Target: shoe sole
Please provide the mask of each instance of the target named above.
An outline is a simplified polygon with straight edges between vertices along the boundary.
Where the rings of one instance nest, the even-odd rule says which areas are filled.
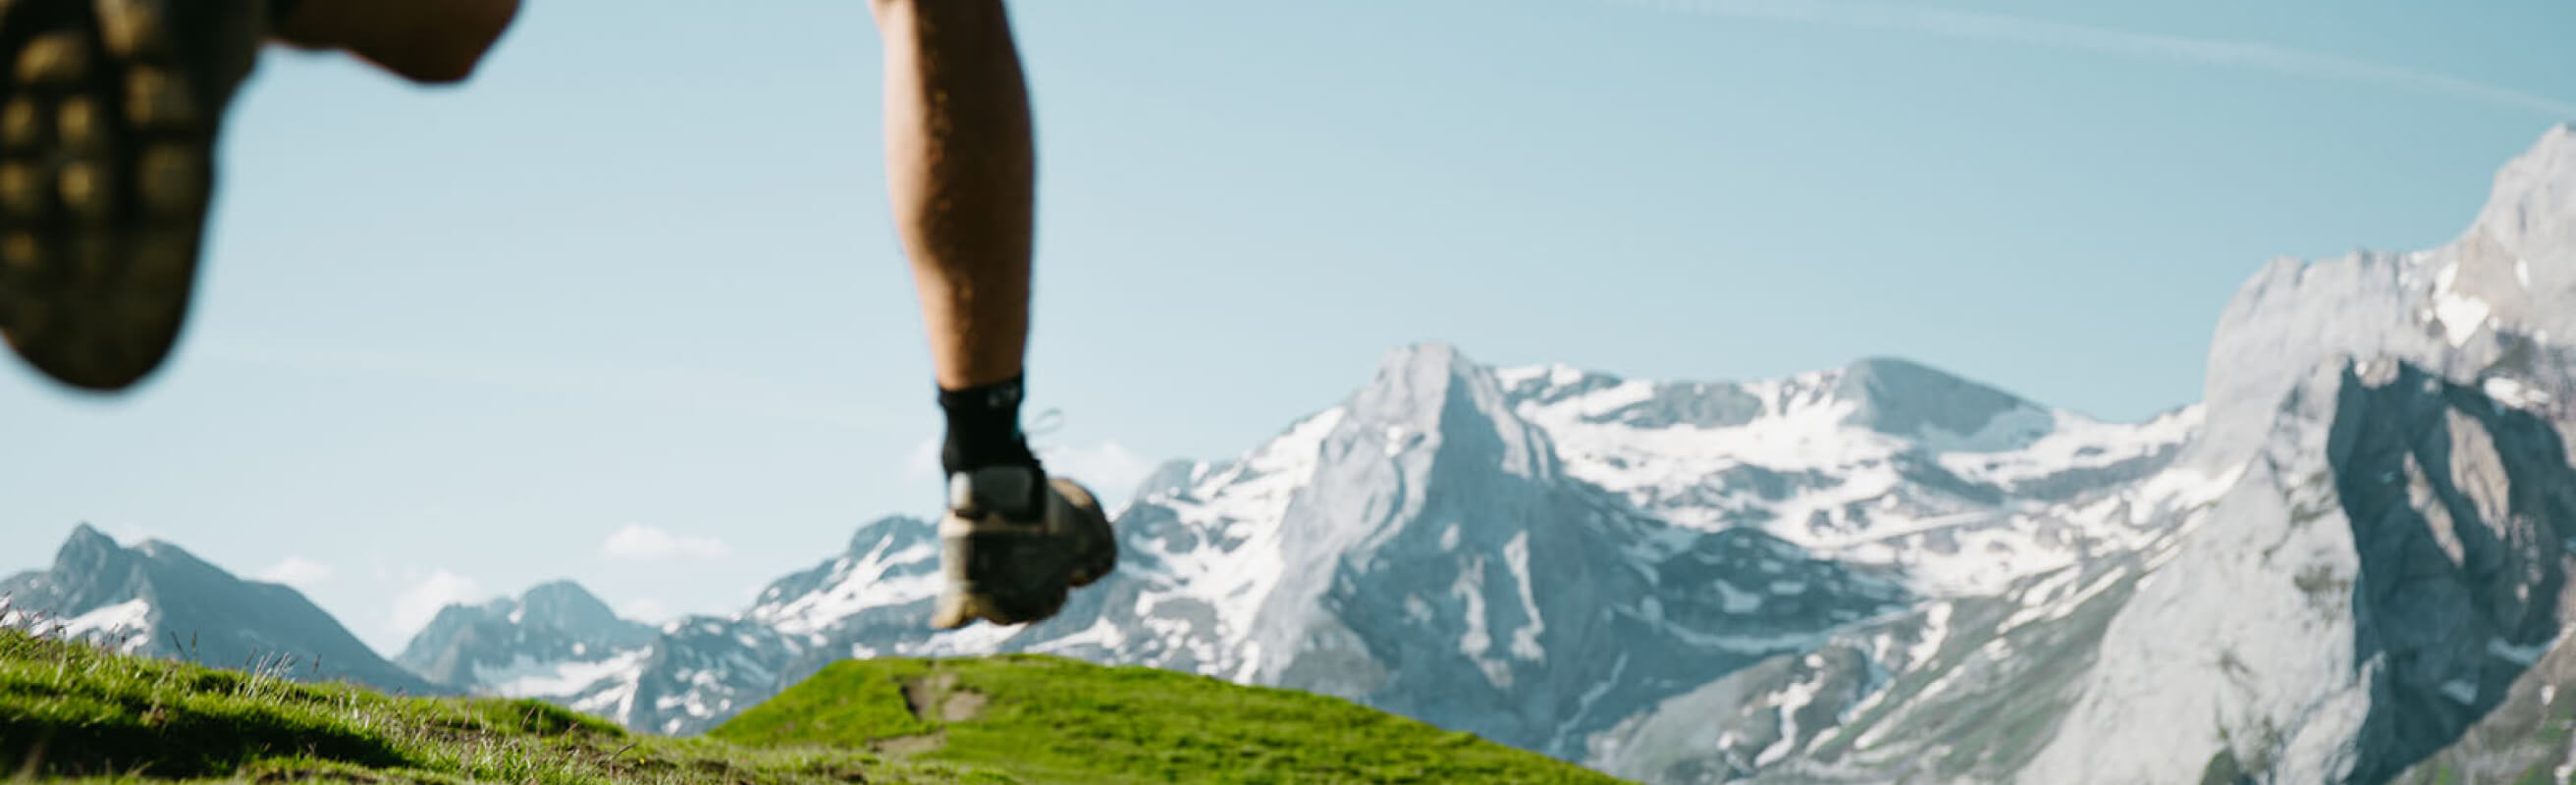
[[[185,4],[189,19],[174,18],[164,0],[36,0],[10,3],[0,13],[0,64],[10,68],[0,86],[0,335],[34,366],[67,385],[109,392],[133,385],[161,366],[175,344],[191,301],[214,177],[213,143],[233,82],[248,65],[221,45],[225,26],[243,26],[231,36],[249,36],[236,0],[204,0]]]
[[[1069,504],[1094,511],[1096,515],[1086,516],[1085,523],[1096,522],[1096,530],[1089,539],[1101,545],[1093,553],[1077,554],[1078,563],[1068,579],[1070,588],[1087,587],[1115,570],[1117,559],[1116,537],[1107,519],[1107,511],[1087,489],[1077,483],[1059,479],[1052,481],[1055,491],[1065,497]]]

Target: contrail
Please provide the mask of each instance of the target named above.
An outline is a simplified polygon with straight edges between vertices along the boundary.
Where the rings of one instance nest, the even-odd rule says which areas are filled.
[[[2197,65],[2242,68],[2303,76],[2376,83],[2546,113],[2561,118],[2576,118],[2576,103],[2430,72],[2252,42],[2201,39],[2131,32],[2076,24],[1955,10],[1827,0],[1598,0],[1607,3],[1699,16],[1753,19],[1843,27],[1895,30],[1957,39],[1994,42]]]

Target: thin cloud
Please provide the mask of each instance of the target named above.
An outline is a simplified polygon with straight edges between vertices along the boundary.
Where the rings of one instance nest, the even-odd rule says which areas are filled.
[[[431,572],[397,595],[387,618],[389,629],[406,637],[420,630],[448,605],[465,602],[478,595],[479,583],[472,578],[458,575],[442,569]]]
[[[298,556],[288,556],[279,562],[264,569],[254,576],[257,580],[287,585],[308,592],[320,584],[329,581],[337,572],[332,566]]]
[[[675,614],[666,604],[656,599],[647,597],[633,599],[619,605],[616,610],[617,615],[627,620],[657,625],[671,619]]]
[[[658,528],[641,524],[630,524],[615,531],[602,544],[602,554],[611,558],[644,559],[660,559],[682,557],[705,558],[720,558],[730,554],[730,547],[717,537],[678,535]]]
[[[2576,102],[2569,101],[2420,70],[2259,43],[2149,34],[2076,24],[1958,10],[1823,0],[1600,0],[1609,3],[1698,16],[1751,19],[1841,27],[1892,30],[1950,38],[2048,48],[2193,65],[2247,69],[2318,78],[2373,83],[2567,117],[2576,116]]]
[[[1155,462],[1140,456],[1116,441],[1106,440],[1086,445],[1045,447],[1038,451],[1050,474],[1068,477],[1084,483],[1110,511],[1114,511],[1122,507],[1133,490],[1158,467]]]
[[[944,441],[942,434],[934,434],[917,443],[906,454],[903,477],[911,481],[939,480],[942,476],[941,453]]]

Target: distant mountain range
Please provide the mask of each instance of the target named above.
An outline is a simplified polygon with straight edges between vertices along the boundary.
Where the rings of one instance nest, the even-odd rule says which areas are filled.
[[[2430,251],[2272,264],[2241,290],[2216,329],[2204,402],[2139,423],[2103,423],[1907,361],[1878,358],[1784,379],[1736,383],[1634,381],[1565,367],[1490,368],[1436,343],[1395,350],[1359,390],[1230,461],[1169,463],[1145,482],[1120,518],[1123,569],[1042,625],[933,634],[926,626],[938,551],[930,522],[896,516],[861,526],[843,552],[774,582],[740,613],[638,626],[568,582],[441,613],[392,664],[376,657],[289,588],[237,581],[163,543],[123,549],[84,526],[50,571],[9,579],[0,623],[26,624],[37,609],[62,630],[161,655],[184,654],[167,639],[200,632],[210,662],[274,651],[320,655],[325,674],[401,689],[539,696],[657,733],[704,731],[841,658],[1025,651],[1146,665],[1331,694],[1650,782],[2506,782],[2569,779],[2576,657],[2561,646],[2576,518],[2570,339],[2576,330],[2576,127],[2557,128],[2502,171],[2487,207],[2459,241]]]
[[[385,660],[293,588],[269,583],[244,581],[169,544],[155,541],[127,549],[91,526],[80,525],[58,551],[52,568],[0,580],[0,624],[107,643],[124,652],[188,660],[221,667],[280,670],[301,678],[344,679],[413,695],[454,693]]]

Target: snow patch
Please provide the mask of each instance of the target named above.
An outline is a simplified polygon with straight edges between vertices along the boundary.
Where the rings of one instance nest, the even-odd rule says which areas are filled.
[[[1797,748],[1800,730],[1797,714],[1813,702],[1819,692],[1823,674],[1819,673],[1807,680],[1799,681],[1785,686],[1774,702],[1778,715],[1780,738],[1755,756],[1755,765],[1764,766],[1780,761]]]
[[[2550,394],[2519,380],[2503,377],[2493,377],[2484,381],[2480,387],[2490,398],[2509,406],[2527,410],[2540,408],[2551,400]]]
[[[1547,627],[1535,602],[1529,565],[1528,536],[1527,530],[1516,533],[1504,548],[1505,564],[1515,583],[1517,594],[1528,623],[1514,631],[1510,650],[1513,655],[1521,659],[1534,662],[1545,662],[1545,653],[1538,639]]]
[[[148,600],[138,598],[96,609],[73,618],[62,624],[62,636],[70,638],[91,638],[95,640],[109,640],[147,630],[154,610]],[[129,653],[148,643],[138,636],[123,642],[123,650]]]
[[[1930,662],[1946,641],[1949,634],[1949,622],[1956,606],[1950,602],[1942,602],[1934,605],[1925,613],[1923,630],[1920,638],[1906,650],[1906,663],[1909,668]]]
[[[938,559],[935,545],[920,542],[900,549],[894,548],[895,540],[888,539],[860,557],[837,560],[824,589],[796,597],[784,603],[755,607],[748,615],[789,636],[817,633],[845,619],[872,608],[900,605],[932,598],[937,595],[939,578],[935,570],[911,569],[908,574],[892,575],[898,568],[913,567]]]
[[[506,697],[556,697],[580,693],[610,678],[638,668],[646,653],[644,649],[636,649],[596,661],[568,661],[539,663],[524,655],[517,657],[512,666],[501,670],[507,672],[489,674],[480,667],[476,669],[479,683],[490,684],[493,693]]]
[[[2492,305],[2485,300],[2462,294],[2453,289],[2458,272],[2458,262],[2444,267],[2437,275],[2432,310],[2434,317],[2440,324],[2447,342],[2456,347],[2463,346],[2483,326],[2493,310]]]
[[[1467,628],[1460,640],[1460,652],[1471,659],[1483,659],[1492,645],[1488,629],[1481,583],[1482,564],[1480,560],[1471,560],[1467,568],[1462,570],[1451,588],[1451,594],[1464,602],[1463,621]]]

